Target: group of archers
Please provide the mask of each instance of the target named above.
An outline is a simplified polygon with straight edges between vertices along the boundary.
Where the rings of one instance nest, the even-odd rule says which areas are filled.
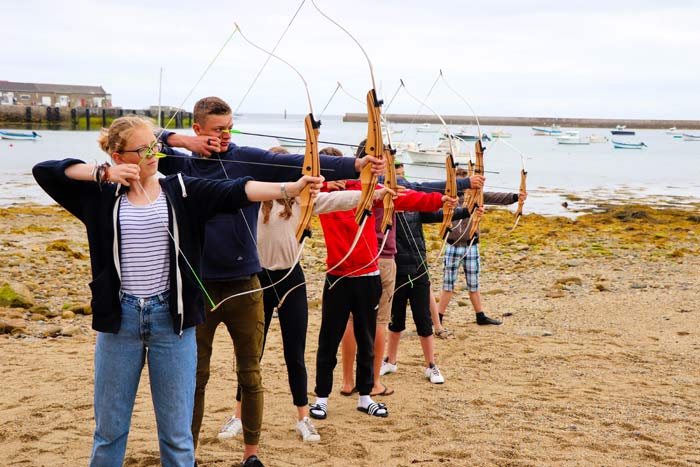
[[[357,396],[357,410],[371,418],[390,416],[385,400],[395,391],[379,379],[398,370],[398,348],[409,302],[426,365],[417,378],[436,385],[445,381],[434,359],[434,337],[451,337],[440,321],[453,294],[458,270],[462,265],[477,324],[502,324],[484,315],[480,302],[478,239],[468,237],[470,211],[456,207],[444,261],[444,279],[438,307],[431,293],[422,223],[441,222],[443,204],[454,208],[459,199],[444,196],[445,182],[412,183],[399,175],[400,193],[391,192],[395,205],[394,223],[386,241],[379,226],[384,204],[377,200],[354,248],[343,262],[358,229],[354,209],[360,198],[359,172],[368,164],[377,177],[385,173],[385,160],[367,155],[361,142],[353,159],[333,147],[321,149],[320,164],[325,177],[300,176],[304,155],[286,155],[281,147],[268,150],[238,146],[231,141],[232,108],[217,97],[199,99],[194,108],[193,136],[155,130],[150,121],[133,115],[119,118],[100,134],[99,145],[112,161],[101,165],[70,159],[41,162],[32,169],[37,182],[57,202],[86,225],[92,270],[93,327],[97,332],[94,362],[94,405],[95,427],[90,466],[119,466],[123,464],[133,408],[143,366],[148,361],[151,394],[156,417],[161,463],[166,466],[196,466],[195,453],[203,418],[214,334],[223,322],[233,343],[238,388],[231,388],[232,415],[218,433],[219,440],[243,435],[245,467],[263,466],[258,454],[264,404],[261,365],[264,345],[273,314],[278,317],[293,405],[296,409],[296,431],[304,442],[318,442],[321,438],[311,420],[333,419],[333,373],[341,346],[343,373],[342,396]],[[304,273],[298,259],[300,245],[295,234],[301,213],[299,196],[305,186],[314,198],[313,214],[319,214],[326,245],[328,269],[324,286],[315,373],[315,401],[309,405],[305,362],[308,310]],[[470,177],[458,170],[458,191],[484,186],[482,174]],[[512,204],[526,193],[486,193],[486,203]],[[374,198],[380,201],[388,190],[378,184]]]

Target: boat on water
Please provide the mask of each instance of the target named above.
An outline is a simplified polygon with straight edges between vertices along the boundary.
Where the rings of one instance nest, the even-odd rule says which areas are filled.
[[[591,143],[589,137],[585,137],[580,135],[579,131],[573,130],[569,130],[571,131],[566,131],[563,135],[556,137],[558,144],[569,145],[588,145]]]
[[[615,129],[611,130],[612,135],[634,135],[637,133],[633,130],[628,130],[625,125],[617,125]]]
[[[444,166],[446,157],[450,150],[449,139],[443,139],[437,146],[433,147],[424,148],[420,146],[416,146],[404,149],[404,154],[408,156],[413,164],[417,164],[439,166]],[[455,150],[457,154],[453,156],[455,163],[465,165],[470,161],[471,155],[466,144],[455,139],[452,144],[456,146]]]
[[[306,140],[298,138],[292,138],[276,137],[277,140],[280,146],[286,149],[296,150],[300,148],[306,148]]]
[[[31,133],[19,132],[15,132],[0,130],[0,138],[10,140],[31,140],[35,141],[41,138],[41,135],[33,131]]]
[[[612,141],[614,148],[619,149],[641,149],[647,147],[646,143],[641,142],[637,143],[630,143],[613,140]]]
[[[682,135],[683,140],[686,141],[700,141],[700,135],[695,135],[684,133]]]
[[[416,128],[416,131],[420,133],[435,133],[439,132],[439,128],[434,128],[431,124],[427,123],[421,125]]]
[[[494,138],[511,138],[512,134],[506,131],[502,130],[495,130],[491,132],[491,137]]]
[[[666,131],[667,136],[668,135],[674,135],[674,137],[677,135],[681,135],[682,137],[680,130],[679,132],[675,126],[670,128]]]
[[[534,130],[534,135],[539,136],[558,136],[562,134],[561,128],[558,125],[554,124],[550,127],[532,127],[533,132]]]
[[[453,133],[453,137],[460,140],[464,141],[473,142],[478,140],[480,138],[474,134],[470,134],[463,131]],[[481,136],[482,141],[491,141],[491,138],[485,133]],[[442,140],[448,137],[447,133],[443,133]]]
[[[590,143],[606,143],[610,140],[605,136],[594,134],[589,137]]]

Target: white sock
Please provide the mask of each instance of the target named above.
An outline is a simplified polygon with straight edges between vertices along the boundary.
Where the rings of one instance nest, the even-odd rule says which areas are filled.
[[[328,397],[323,398],[321,397],[317,397],[316,402],[316,404],[324,404],[326,407],[328,404]]]
[[[370,396],[368,395],[360,395],[358,401],[358,407],[367,408],[370,404],[374,402]]]

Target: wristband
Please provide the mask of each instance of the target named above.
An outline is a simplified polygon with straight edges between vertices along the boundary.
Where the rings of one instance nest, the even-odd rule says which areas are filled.
[[[286,185],[285,183],[281,183],[280,188],[280,190],[286,200],[287,200],[291,199],[286,190]]]

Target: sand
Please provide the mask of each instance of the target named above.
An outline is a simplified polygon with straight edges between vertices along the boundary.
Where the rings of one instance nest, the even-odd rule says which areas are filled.
[[[339,370],[326,421],[314,421],[323,440],[317,445],[303,445],[294,430],[295,410],[289,393],[277,320],[272,325],[263,365],[265,408],[260,454],[266,466],[398,466],[421,465],[468,466],[633,466],[652,465],[689,466],[700,465],[700,224],[693,212],[628,207],[572,220],[526,216],[512,235],[505,230],[513,223],[506,213],[490,212],[485,215],[482,282],[486,314],[505,320],[504,327],[478,327],[462,290],[451,305],[446,323],[457,339],[436,341],[437,359],[447,382],[431,386],[424,377],[422,353],[411,322],[400,345],[398,373],[383,378],[397,393],[381,399],[391,410],[387,419],[372,418],[355,410],[356,398],[339,396]],[[94,425],[92,403],[94,332],[90,330],[90,316],[63,312],[88,302],[89,263],[84,230],[78,222],[56,207],[25,206],[0,210],[0,280],[24,283],[38,309],[0,307],[0,318],[24,325],[23,331],[0,335],[0,465],[25,466],[85,465],[89,458]],[[215,434],[232,411],[235,389],[231,343],[222,327],[216,338],[198,457],[200,466],[231,466],[242,459],[242,439],[219,442]],[[133,414],[126,466],[159,465],[155,423],[145,369]],[[310,285],[310,323],[306,356],[311,393],[320,316],[319,300],[323,252],[321,236],[317,233],[304,261]],[[436,239],[432,230],[428,242],[435,248]]]

